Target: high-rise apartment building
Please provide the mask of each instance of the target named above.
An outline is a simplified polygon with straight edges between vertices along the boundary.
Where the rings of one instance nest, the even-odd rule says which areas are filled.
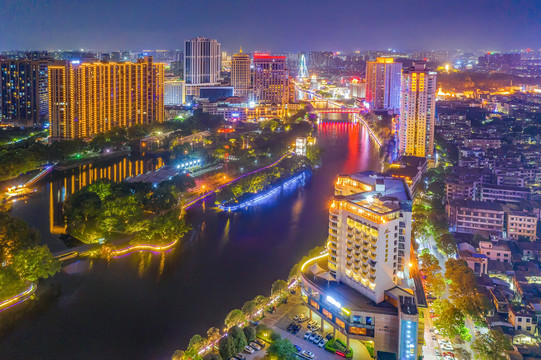
[[[435,115],[436,81],[436,73],[428,70],[425,63],[414,63],[413,67],[402,70],[400,118],[399,133],[399,151],[401,155],[408,155],[420,157],[425,157],[430,160],[434,160],[434,137]]]
[[[234,88],[234,92],[235,96],[248,97],[250,93],[251,89],[251,61],[250,56],[242,52],[242,47],[237,54],[232,55],[231,74],[231,84]]]
[[[262,103],[269,104],[274,103],[278,105],[285,106],[289,100],[289,72],[286,65],[286,56],[274,56],[264,53],[255,53],[253,61],[254,65],[253,80],[255,101]]]
[[[218,85],[220,76],[221,66],[221,45],[217,40],[201,37],[197,37],[190,40],[186,40],[185,44],[184,61],[184,78],[186,86],[186,95],[191,96],[199,96],[199,88],[203,86],[209,86]]]
[[[335,187],[335,194],[330,211],[329,239],[330,243],[329,267],[336,275],[337,280],[343,282],[377,303],[383,301],[385,291],[399,284],[404,280],[409,278],[409,269],[411,241],[411,215],[412,197],[407,184],[403,179],[388,177],[368,172],[338,177]]]
[[[46,120],[48,111],[47,84],[47,67],[49,62],[46,60],[0,60],[0,124],[4,125],[23,126],[32,126],[41,124]]]
[[[398,110],[400,106],[401,71],[403,63],[397,62],[392,58],[377,57],[376,61],[368,61],[366,64],[366,100],[370,105],[372,109],[377,110],[385,109]]]
[[[153,62],[152,57],[140,59],[135,63],[129,62],[118,63],[106,62],[81,63],[77,61],[66,62],[62,65],[49,66],[48,72],[49,80],[48,88],[49,96],[50,137],[59,139],[87,138],[106,131],[114,127],[127,127],[137,124],[145,124],[164,121],[164,64]]]

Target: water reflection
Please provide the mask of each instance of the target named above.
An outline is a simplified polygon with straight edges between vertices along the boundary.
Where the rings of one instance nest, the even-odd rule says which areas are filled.
[[[125,157],[120,159],[96,164],[86,164],[62,171],[55,170],[50,176],[48,182],[38,188],[38,192],[21,201],[13,203],[13,215],[24,219],[39,230],[45,243],[55,250],[59,248],[56,235],[65,233],[65,226],[62,215],[62,206],[67,197],[80,189],[101,179],[108,179],[115,182],[119,182],[127,178],[155,170],[164,165],[164,159],[157,157],[139,158]],[[44,207],[48,212],[41,211]]]
[[[0,358],[29,359],[47,356],[57,359],[72,359],[74,353],[85,359],[169,359],[175,349],[184,348],[194,333],[205,334],[210,326],[223,326],[223,320],[231,309],[240,308],[244,302],[260,294],[269,294],[271,284],[278,278],[286,278],[293,265],[314,246],[324,244],[328,228],[328,207],[336,174],[341,173],[368,170],[378,170],[380,166],[376,146],[360,126],[322,124],[318,128],[319,132],[318,141],[323,147],[321,166],[303,188],[279,193],[273,201],[241,211],[229,214],[216,211],[212,198],[203,206],[197,206],[187,211],[187,221],[194,229],[182,246],[177,246],[165,254],[135,253],[108,261],[103,259],[92,260],[88,270],[74,275],[62,272],[52,279],[54,286],[61,289],[60,294],[46,307],[31,318],[18,321],[14,329],[0,338]],[[34,206],[33,210],[38,215],[40,208]],[[45,304],[41,299],[35,305]],[[31,198],[40,199],[38,193]]]

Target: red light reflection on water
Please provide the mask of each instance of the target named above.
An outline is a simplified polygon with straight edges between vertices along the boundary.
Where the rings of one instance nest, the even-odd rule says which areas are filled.
[[[336,121],[332,122],[323,122],[318,125],[318,132],[323,136],[338,141],[347,137],[347,153],[344,159],[343,173],[351,173],[367,170],[380,170],[371,166],[374,163],[373,158],[378,156],[378,150],[366,129],[361,124],[350,122],[341,122]],[[331,141],[331,146],[335,142]]]

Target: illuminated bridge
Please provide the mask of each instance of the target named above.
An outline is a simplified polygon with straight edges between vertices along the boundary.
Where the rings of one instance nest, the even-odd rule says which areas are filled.
[[[336,113],[353,114],[357,114],[361,113],[366,109],[362,108],[325,108],[321,109],[317,108],[314,108],[312,112],[317,113]]]

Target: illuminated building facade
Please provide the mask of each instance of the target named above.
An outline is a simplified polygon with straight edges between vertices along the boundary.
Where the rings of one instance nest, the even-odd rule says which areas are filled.
[[[0,124],[4,125],[23,126],[32,126],[41,124],[46,120],[48,112],[47,83],[47,72],[48,60],[38,60],[34,61],[26,60],[0,60]]]
[[[400,111],[399,142],[399,151],[401,155],[408,155],[420,157],[425,157],[430,160],[434,160],[434,138],[436,87],[436,73],[428,70],[425,63],[414,63],[413,67],[402,70],[402,90]]]
[[[231,84],[233,87],[235,96],[246,97],[250,96],[251,88],[251,61],[250,56],[242,52],[242,47],[237,54],[232,55],[231,74]]]
[[[272,56],[268,54],[260,53],[256,53],[253,60],[254,66],[253,80],[254,84],[254,97],[257,102],[268,104],[274,103],[278,105],[285,106],[289,101],[289,72],[286,65],[286,56]]]
[[[151,57],[140,59],[135,63],[127,62],[120,63],[108,62],[81,63],[73,61],[60,65],[49,66],[48,72],[49,80],[48,88],[49,96],[50,136],[55,139],[88,138],[116,127],[129,127],[133,125],[164,121],[164,63],[154,63]]]
[[[427,307],[422,288],[416,289],[414,282],[410,277],[411,221],[412,198],[405,180],[369,172],[350,175],[342,175],[338,177],[329,216],[329,231],[328,254],[323,253],[302,265],[301,297],[310,311],[310,319],[317,315],[323,333],[332,331],[334,337],[340,339],[349,347],[352,341],[369,341],[373,343],[374,353],[385,352],[393,354],[399,359],[417,360],[419,342],[419,322],[418,307]],[[343,356],[347,354],[336,353]]]
[[[179,106],[185,103],[185,82],[181,80],[173,79],[165,80],[164,85],[164,106]]]
[[[376,110],[387,109],[398,110],[400,107],[400,99],[401,75],[402,63],[396,62],[391,58],[378,57],[375,61],[368,61],[366,64],[366,100],[370,105],[371,108]]]
[[[186,85],[186,95],[199,97],[199,90],[201,86],[211,86],[219,84],[221,65],[221,45],[217,40],[200,37],[185,41],[184,68],[184,78]]]
[[[402,179],[368,172],[338,177],[335,187],[335,195],[330,211],[329,236],[330,245],[329,267],[338,280],[345,283],[377,303],[383,301],[385,291],[409,279],[409,269],[411,241],[411,214],[412,198],[407,183]]]

